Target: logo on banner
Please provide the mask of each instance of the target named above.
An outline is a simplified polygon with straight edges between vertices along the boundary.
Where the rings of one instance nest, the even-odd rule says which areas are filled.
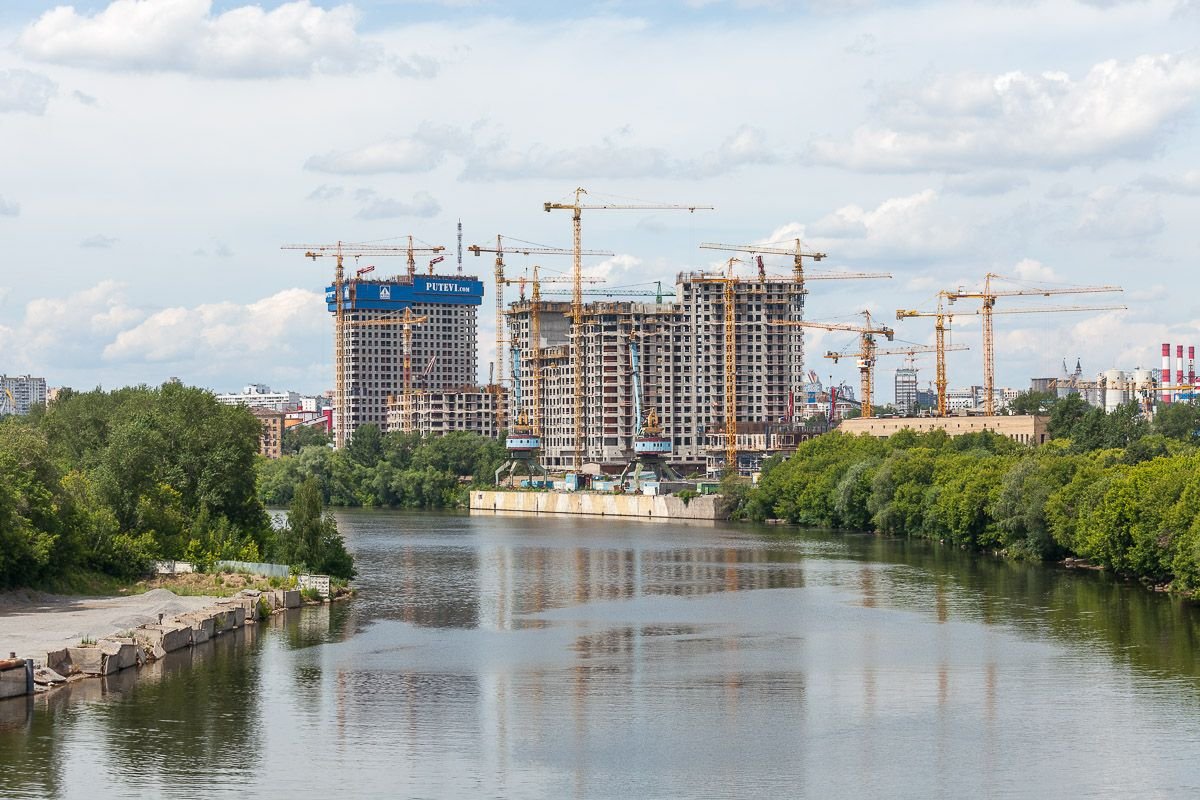
[[[381,286],[379,292],[379,296],[380,300],[391,300],[391,291],[389,286]]]

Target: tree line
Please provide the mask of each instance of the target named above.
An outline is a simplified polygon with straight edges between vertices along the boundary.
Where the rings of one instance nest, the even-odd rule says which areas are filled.
[[[491,484],[495,472],[508,457],[504,442],[467,432],[453,432],[436,438],[396,432],[383,433],[373,423],[358,427],[346,448],[332,450],[324,433],[306,432],[286,435],[283,444],[287,455],[262,465],[259,498],[268,505],[281,506],[291,502],[298,484],[310,477],[316,481],[324,502],[334,506],[432,509],[456,507],[463,502],[466,486],[473,483]]]
[[[1131,403],[1107,413],[1074,395],[1063,398],[1028,398],[1050,414],[1050,442],[1039,446],[1022,445],[992,432],[976,433],[952,438],[942,431],[920,433],[904,430],[886,439],[833,433],[804,442],[790,458],[768,460],[758,485],[740,500],[740,513],[753,519],[782,518],[797,524],[937,539],[970,548],[997,551],[1011,557],[1043,560],[1079,557],[1121,573],[1190,593],[1200,589],[1200,408],[1183,403],[1161,407],[1151,423]]]
[[[321,532],[304,534],[291,525],[275,528],[258,496],[260,422],[245,408],[220,404],[205,390],[169,383],[158,388],[130,387],[112,391],[64,392],[46,408],[25,416],[0,418],[0,586],[37,586],[83,570],[128,579],[145,573],[155,559],[184,559],[205,566],[222,559],[253,561],[283,559],[295,566],[349,578],[354,570],[331,518],[316,511]]]

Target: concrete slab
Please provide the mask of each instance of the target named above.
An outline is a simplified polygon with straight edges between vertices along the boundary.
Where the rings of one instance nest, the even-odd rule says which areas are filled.
[[[199,611],[175,617],[176,622],[187,625],[191,628],[193,644],[199,644],[208,641],[216,635],[216,629],[215,612]]]
[[[174,623],[155,624],[142,625],[134,630],[135,638],[149,650],[160,647],[167,652],[171,652],[192,645],[191,627]]]
[[[116,672],[119,664],[118,659],[111,659],[97,646],[68,648],[70,658],[75,671],[88,675],[107,675]]]
[[[116,670],[128,669],[137,665],[137,647],[133,638],[108,638],[99,640],[98,646],[107,657],[116,662]]]
[[[301,607],[301,592],[298,590],[282,590],[283,596],[283,606],[289,609]]]
[[[34,689],[32,662],[18,659],[0,662],[0,698],[15,697],[32,694]]]

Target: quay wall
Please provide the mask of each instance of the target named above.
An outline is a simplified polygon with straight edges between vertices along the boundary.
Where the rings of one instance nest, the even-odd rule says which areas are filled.
[[[589,492],[491,491],[473,490],[470,494],[470,510],[472,514],[495,512],[511,512],[531,514],[563,514],[572,515],[629,517],[657,520],[699,520],[704,521],[727,520],[729,516],[727,505],[720,495],[704,495],[691,498],[688,502],[674,495],[659,496]]]

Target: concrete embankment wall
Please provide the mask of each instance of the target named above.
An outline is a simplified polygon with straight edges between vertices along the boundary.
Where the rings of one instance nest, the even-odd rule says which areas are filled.
[[[656,520],[728,520],[728,510],[723,498],[718,495],[706,495],[692,498],[687,502],[676,496],[621,495],[589,492],[477,491],[470,492],[470,509],[472,513],[507,512],[534,514],[557,514],[628,517]]]

